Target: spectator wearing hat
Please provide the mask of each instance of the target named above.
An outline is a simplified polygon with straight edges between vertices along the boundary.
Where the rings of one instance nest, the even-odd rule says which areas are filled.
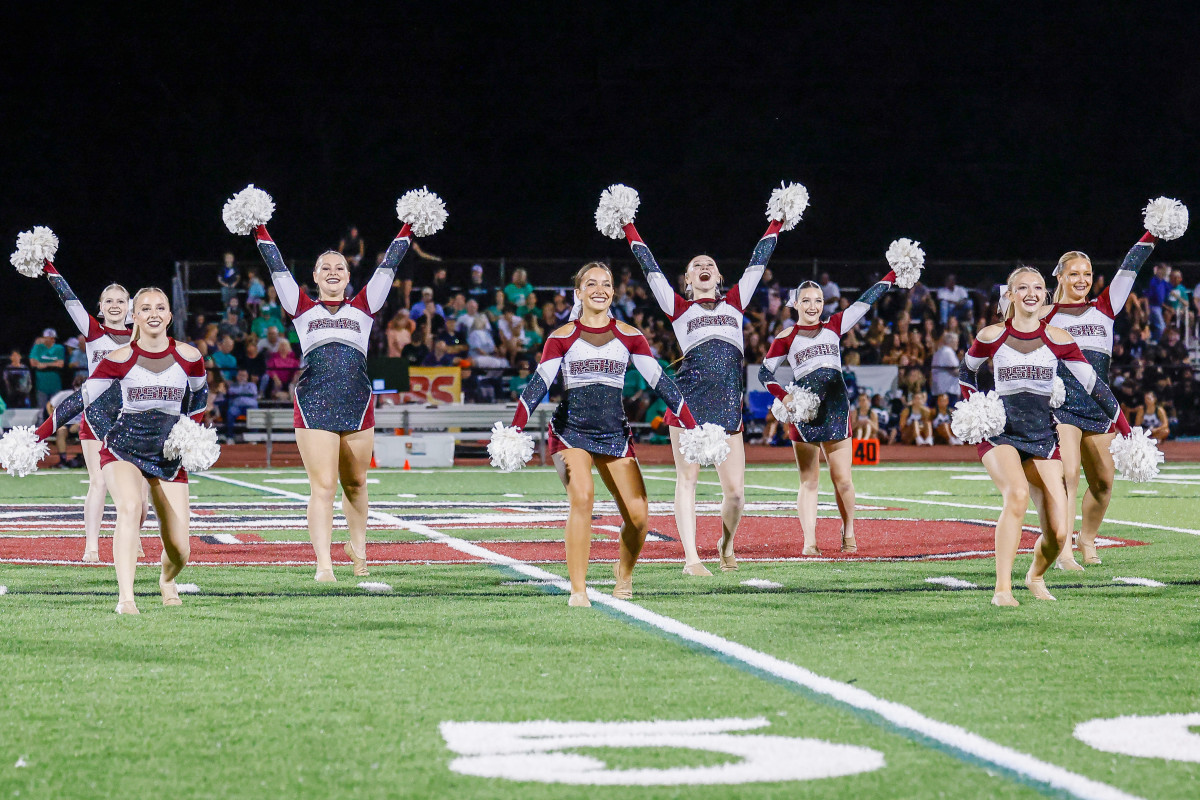
[[[33,369],[37,408],[44,408],[52,396],[63,389],[61,371],[66,362],[66,351],[62,345],[57,343],[57,331],[52,328],[46,328],[32,347],[29,357],[30,367]]]
[[[433,289],[430,287],[424,287],[421,293],[421,300],[414,304],[411,311],[412,317],[415,319],[424,315],[426,306],[432,306],[436,315],[444,320],[445,316],[443,307],[435,302]]]
[[[471,267],[470,279],[465,291],[469,300],[474,300],[480,308],[485,307],[490,300],[495,289],[484,282],[484,271],[482,265],[476,264]]]

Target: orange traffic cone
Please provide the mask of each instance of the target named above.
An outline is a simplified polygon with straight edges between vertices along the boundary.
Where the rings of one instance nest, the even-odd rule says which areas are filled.
[[[374,454],[373,452],[370,463],[370,468],[377,468],[377,464],[376,459]]]
[[[409,470],[411,469],[410,464],[408,459],[406,459],[403,466],[403,470]]]

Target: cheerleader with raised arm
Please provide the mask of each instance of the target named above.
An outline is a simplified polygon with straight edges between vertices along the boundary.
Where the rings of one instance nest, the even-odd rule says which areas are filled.
[[[1054,600],[1043,579],[1069,536],[1066,492],[1053,408],[1061,399],[1062,388],[1055,374],[1060,366],[1069,371],[1124,436],[1131,431],[1110,388],[1102,382],[1069,333],[1060,328],[1049,326],[1040,318],[1047,292],[1041,274],[1033,267],[1020,267],[1010,274],[1003,300],[1005,322],[982,328],[964,358],[959,377],[964,401],[957,405],[952,425],[956,436],[977,445],[984,465],[1003,497],[1003,508],[996,527],[996,584],[992,605],[1018,606],[1012,592],[1011,575],[1030,498],[1037,509],[1041,530],[1024,583],[1037,599]],[[1139,467],[1131,472],[1137,473],[1161,458],[1152,445],[1132,437],[1119,440]],[[978,391],[977,373],[990,359],[997,390],[985,394]]]
[[[38,429],[16,428],[0,441],[0,461],[11,473],[26,474],[32,472],[45,448],[44,442],[57,428],[86,408],[93,425],[106,431],[99,454],[106,485],[113,497],[117,513],[113,548],[119,594],[116,613],[138,614],[133,591],[142,514],[142,485],[148,481],[160,529],[163,548],[159,586],[164,606],[181,605],[175,580],[188,561],[190,513],[188,471],[211,467],[219,453],[215,431],[198,426],[206,405],[207,385],[203,359],[196,347],[174,341],[168,334],[171,315],[166,294],[157,288],[143,288],[132,300],[134,328],[130,343],[108,354],[97,366],[80,391],[63,401]]]
[[[918,279],[925,257],[917,242],[901,238],[891,244],[886,257],[893,270],[844,310],[834,313],[824,324],[820,320],[825,300],[821,287],[813,281],[802,282],[789,302],[799,315],[797,324],[778,333],[765,358],[759,375],[776,400],[771,412],[778,419],[787,423],[800,475],[797,507],[804,539],[803,555],[820,555],[816,538],[820,452],[826,456],[842,522],[842,552],[857,552],[854,528],[855,493],[851,473],[851,439],[848,391],[842,373],[840,340],[893,285],[909,289]],[[775,374],[786,362],[793,372],[793,382],[784,389]]]
[[[737,284],[723,292],[723,277],[713,258],[703,255],[692,258],[685,271],[686,297],[677,294],[632,222],[639,202],[637,192],[618,183],[603,192],[596,216],[599,230],[612,238],[625,238],[644,272],[653,296],[670,320],[684,357],[675,378],[698,422],[718,425],[729,435],[730,455],[717,469],[722,490],[721,533],[718,550],[722,571],[737,570],[733,539],[744,507],[745,457],[742,430],[742,400],[744,392],[744,310],[758,286],[781,232],[796,227],[809,200],[806,188],[796,183],[774,190],[766,211],[770,224],[752,253],[750,262]],[[685,554],[684,575],[707,576],[712,574],[700,561],[696,543],[695,493],[701,465],[686,460],[679,440],[684,429],[677,418],[667,416],[677,474],[675,490],[675,519]]]
[[[1187,208],[1177,201],[1161,197],[1146,206],[1144,220],[1146,232],[1126,255],[1112,281],[1095,299],[1088,299],[1093,284],[1093,268],[1089,257],[1081,251],[1069,251],[1060,258],[1053,272],[1058,281],[1052,304],[1041,312],[1048,323],[1071,333],[1101,382],[1108,386],[1116,317],[1124,308],[1139,271],[1151,254],[1157,241],[1176,239],[1185,232],[1188,221]],[[1081,468],[1089,484],[1082,500],[1082,518],[1077,541],[1085,564],[1101,564],[1094,542],[1110,502],[1115,469],[1113,456],[1109,449],[1115,437],[1110,418],[1067,369],[1058,369],[1065,388],[1065,401],[1055,412],[1067,492],[1068,528],[1073,532]],[[1055,565],[1068,570],[1083,570],[1073,557],[1070,535]]]
[[[569,498],[570,508],[565,533],[566,557],[571,587],[569,606],[590,606],[586,584],[592,529],[594,494],[593,465],[615,500],[623,521],[619,541],[619,560],[614,566],[616,584],[612,596],[623,599],[632,598],[632,573],[647,534],[648,496],[635,453],[622,401],[625,373],[631,363],[686,429],[683,448],[686,456],[703,463],[717,463],[729,453],[725,433],[714,424],[698,429],[680,389],[656,361],[644,336],[635,328],[608,316],[614,293],[613,275],[607,264],[589,263],[578,271],[573,285],[582,305],[579,318],[556,330],[546,341],[540,364],[521,396],[511,428],[497,422],[489,446],[493,465],[508,472],[521,467],[532,456],[533,442],[523,428],[561,371],[564,381],[564,393],[548,429],[549,449]]]
[[[59,242],[49,228],[40,226],[20,235],[26,243],[32,243],[35,232],[46,248],[39,264],[30,259],[28,266],[19,268],[23,275],[37,277],[44,273],[55,290],[81,335],[87,359],[89,377],[106,355],[131,341],[131,331],[128,326],[129,293],[122,285],[114,283],[105,288],[100,297],[99,308],[102,321],[89,314],[53,263]],[[99,453],[105,430],[97,430],[85,413],[79,420],[79,436],[89,479],[89,485],[84,505],[85,548],[82,561],[92,563],[99,562],[98,544],[107,491],[99,459]],[[143,523],[146,515],[148,499],[148,485],[143,485]],[[13,256],[13,263],[24,263],[19,236],[18,250]],[[143,555],[139,536],[138,557]]]
[[[297,443],[310,485],[307,524],[316,559],[315,581],[335,582],[331,553],[334,497],[340,480],[350,541],[344,546],[355,576],[368,576],[366,557],[366,528],[368,509],[367,472],[373,452],[374,434],[373,394],[365,363],[374,316],[387,300],[398,267],[415,236],[427,236],[441,229],[447,216],[442,199],[424,189],[407,192],[397,203],[397,213],[403,226],[364,288],[351,298],[345,297],[350,278],[349,264],[343,254],[330,250],[317,257],[312,276],[319,293],[315,299],[302,292],[266,228],[275,206],[268,194],[250,185],[227,203],[222,216],[233,234],[254,234],[259,251],[268,267],[282,307],[293,318],[302,351],[302,365],[294,396],[294,420]]]

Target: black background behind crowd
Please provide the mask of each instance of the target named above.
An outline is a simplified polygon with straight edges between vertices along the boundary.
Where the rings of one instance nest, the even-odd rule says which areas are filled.
[[[359,224],[371,252],[395,233],[394,200],[403,189],[426,184],[447,199],[451,222],[429,247],[444,255],[629,259],[625,244],[602,241],[590,222],[599,190],[615,180],[632,184],[643,193],[642,229],[660,256],[682,258],[700,250],[743,258],[764,225],[763,201],[781,178],[809,186],[814,205],[781,251],[792,257],[876,258],[898,234],[920,238],[933,258],[1025,258],[1047,266],[1062,250],[1079,247],[1099,258],[1119,258],[1136,237],[1144,199],[1164,193],[1197,203],[1200,61],[1186,56],[1200,31],[1195,11],[1183,4],[1120,8],[1060,5],[1025,14],[989,2],[922,15],[906,7],[734,12],[699,5],[653,19],[619,7],[581,6],[542,12],[521,7],[439,16],[409,4],[392,14],[340,5],[324,10],[210,2],[194,13],[176,5],[72,9],[29,4],[6,9],[5,69],[0,70],[0,233],[6,243],[33,224],[51,225],[62,239],[59,263],[89,307],[106,282],[167,284],[174,258],[216,258],[228,247],[251,264],[253,248],[224,231],[219,212],[225,198],[251,181],[271,191],[279,206],[272,230],[287,256],[306,261],[336,242],[348,220]],[[44,325],[70,328],[48,284],[9,275],[20,314],[7,314],[1,343],[25,350]],[[1163,256],[1184,261],[1200,258],[1200,237],[1192,233]]]

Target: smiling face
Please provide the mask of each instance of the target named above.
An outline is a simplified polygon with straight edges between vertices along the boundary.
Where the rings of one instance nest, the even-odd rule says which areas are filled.
[[[1010,277],[1005,295],[1010,300],[1012,312],[1015,316],[1031,318],[1037,315],[1046,298],[1045,282],[1037,271],[1028,269],[1023,269],[1015,272]]]
[[[1062,298],[1065,302],[1076,303],[1085,301],[1091,289],[1093,280],[1092,266],[1089,260],[1080,256],[1066,260],[1058,276],[1059,285],[1062,289]]]
[[[312,274],[322,300],[339,300],[343,298],[350,279],[348,262],[340,253],[325,253],[317,261]]]
[[[721,276],[714,260],[710,256],[703,255],[694,257],[689,263],[685,275],[685,282],[691,289],[693,298],[715,298],[717,287],[721,280]]]
[[[129,295],[124,289],[117,287],[110,287],[103,292],[100,299],[100,309],[104,322],[108,327],[119,328],[125,328],[129,305]]]
[[[172,317],[167,298],[162,292],[155,290],[140,292],[135,301],[133,311],[134,321],[143,336],[152,338],[166,335]]]
[[[818,288],[810,286],[800,290],[795,305],[799,318],[799,325],[814,325],[819,323],[824,304],[823,292]]]
[[[597,266],[586,270],[577,281],[576,289],[581,299],[584,311],[593,314],[602,314],[606,312],[611,304],[614,294],[613,278],[609,270],[603,267]]]

